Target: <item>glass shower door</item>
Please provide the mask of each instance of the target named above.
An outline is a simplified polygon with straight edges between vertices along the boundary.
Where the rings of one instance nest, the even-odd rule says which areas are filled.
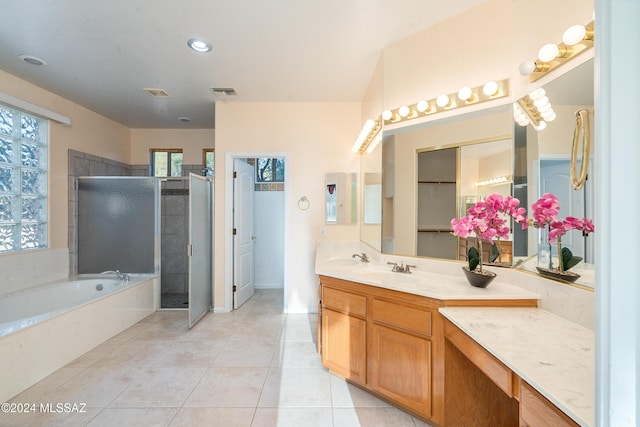
[[[212,189],[211,182],[207,178],[196,175],[190,173],[189,178],[189,244],[188,248],[189,262],[189,328],[195,325],[206,313],[212,305],[212,246],[213,242],[212,223]]]

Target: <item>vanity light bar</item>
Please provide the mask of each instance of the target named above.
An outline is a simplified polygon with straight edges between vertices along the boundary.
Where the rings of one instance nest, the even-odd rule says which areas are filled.
[[[503,176],[501,177],[493,178],[488,180],[482,181],[476,183],[476,186],[480,187],[481,186],[488,186],[512,182],[512,176]]]
[[[545,92],[543,88],[539,88],[519,99],[514,105],[514,120],[521,126],[527,126],[530,122],[536,130],[540,131],[546,128],[547,123],[555,120],[556,114],[553,109],[549,100],[546,96]]]
[[[552,43],[542,46],[538,53],[538,58],[533,61],[524,61],[519,67],[520,74],[524,76],[529,75],[532,82],[538,80],[547,73],[555,69],[581,53],[594,46],[594,20],[585,25],[574,25],[568,28],[564,33],[562,39],[563,41],[557,44]]]
[[[368,119],[364,124],[361,131],[356,140],[352,148],[353,153],[361,154],[365,152],[370,153],[380,141],[375,142],[377,138],[378,135],[381,140],[381,119],[379,116],[376,120]],[[374,145],[371,149],[367,149],[373,145]]]
[[[492,81],[477,87],[464,87],[452,94],[442,94],[433,99],[427,100],[420,100],[415,104],[402,106],[392,110],[385,110],[382,114],[382,119],[384,124],[392,124],[404,121],[427,116],[437,113],[476,104],[501,98],[508,95],[508,79],[497,81]]]

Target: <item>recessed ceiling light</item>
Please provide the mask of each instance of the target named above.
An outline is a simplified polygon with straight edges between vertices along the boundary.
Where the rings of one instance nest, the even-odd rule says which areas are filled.
[[[190,38],[187,43],[190,48],[198,52],[208,52],[212,50],[212,46],[208,43],[200,39],[194,38]]]
[[[47,66],[48,64],[46,61],[40,58],[34,56],[28,55],[23,55],[25,54],[17,56],[19,59],[32,65],[41,66]]]
[[[187,123],[191,121],[192,120],[188,117],[179,117],[178,119],[179,121]]]

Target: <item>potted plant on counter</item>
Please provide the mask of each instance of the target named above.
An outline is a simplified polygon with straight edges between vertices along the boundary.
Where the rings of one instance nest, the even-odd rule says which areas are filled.
[[[478,248],[470,247],[467,254],[468,266],[462,267],[467,279],[472,286],[485,288],[497,276],[494,272],[483,269],[482,250],[482,240],[492,244],[495,239],[508,239],[511,228],[510,219],[514,218],[517,223],[526,221],[524,208],[519,207],[519,200],[510,196],[504,197],[498,193],[494,193],[477,202],[468,209],[468,215],[450,220],[454,235],[464,238],[475,235]]]
[[[593,223],[588,217],[580,219],[569,215],[563,220],[558,219],[560,204],[556,196],[550,193],[546,193],[532,205],[533,218],[529,218],[523,223],[542,230],[546,233],[545,245],[548,249],[539,248],[540,253],[545,252],[544,265],[535,266],[540,275],[573,282],[579,278],[578,273],[567,271],[580,262],[583,258],[574,256],[568,247],[562,248],[562,237],[569,231],[575,229],[581,231],[584,237],[595,231]],[[557,244],[558,266],[554,268],[551,248],[552,244]]]

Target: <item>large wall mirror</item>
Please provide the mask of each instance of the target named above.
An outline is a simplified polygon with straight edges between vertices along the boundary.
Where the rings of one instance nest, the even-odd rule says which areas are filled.
[[[367,173],[376,173],[375,163],[381,164],[381,193],[380,197],[381,221],[379,228],[380,244],[375,244],[369,229],[362,232],[362,240],[385,253],[407,256],[422,256],[456,260],[464,256],[460,241],[449,233],[449,219],[462,214],[468,206],[480,198],[495,192],[514,195],[529,212],[532,204],[543,192],[553,192],[561,201],[561,217],[568,215],[592,218],[594,199],[591,171],[585,188],[578,192],[571,189],[569,178],[569,163],[577,110],[586,107],[593,108],[593,60],[589,60],[546,84],[544,89],[558,117],[539,132],[531,126],[521,127],[514,122],[511,105],[494,108],[427,123],[384,130],[378,159],[373,157],[362,161]],[[516,224],[508,242],[500,242],[500,265],[515,265],[519,268],[535,271],[540,231],[532,228],[524,231]],[[577,283],[593,285],[593,236],[584,238],[577,232],[569,232],[563,239],[563,246],[569,247],[575,255],[584,259],[575,269],[581,276]]]

